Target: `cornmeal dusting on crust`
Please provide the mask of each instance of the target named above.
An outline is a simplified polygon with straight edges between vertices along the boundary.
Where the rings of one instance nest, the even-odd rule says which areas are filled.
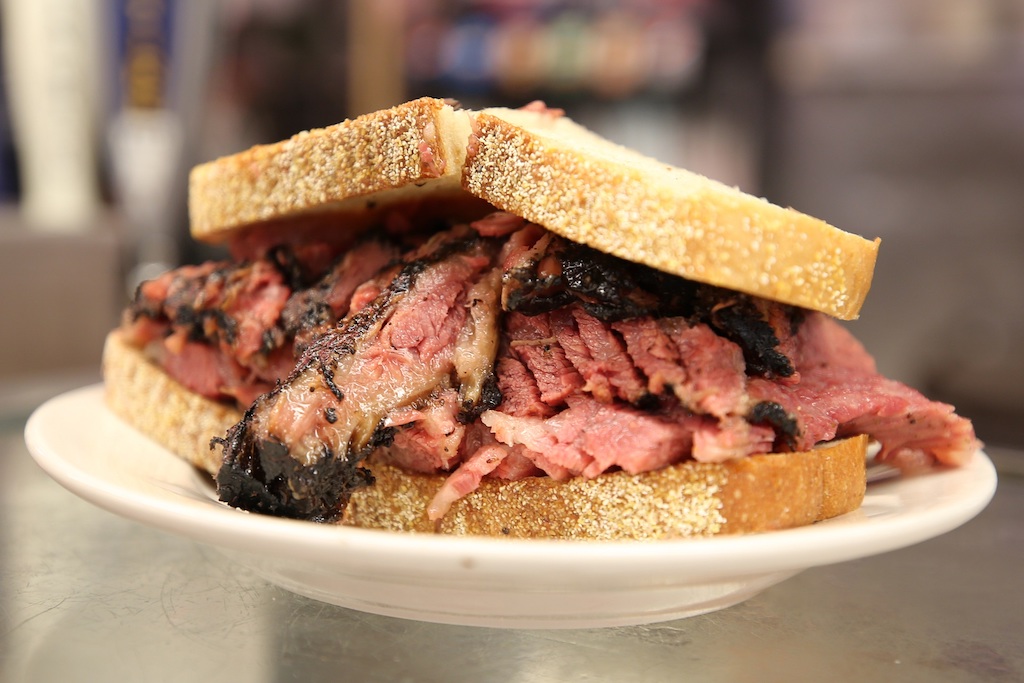
[[[588,539],[595,540],[676,538],[719,534],[725,522],[720,494],[728,482],[728,469],[720,465],[689,462],[662,470],[656,478],[619,472],[592,479],[576,478],[564,483],[545,478],[531,478],[515,481],[484,480],[478,490],[455,502],[437,530],[452,535],[485,535],[521,538]],[[425,507],[441,483],[440,478],[400,473],[389,466],[375,465],[376,485],[355,492],[344,517],[344,524],[398,531],[436,531],[425,515]]]
[[[453,533],[472,533],[473,514],[496,515],[500,527],[509,531],[506,535],[520,537],[553,537],[569,539],[647,539],[709,535],[717,533],[725,520],[721,516],[717,493],[725,482],[725,469],[720,467],[682,467],[672,468],[665,478],[650,483],[647,478],[620,473],[616,473],[590,480],[579,478],[560,484],[537,487],[537,481],[524,480],[493,485],[484,490],[478,505],[466,505],[453,509],[447,530]],[[539,515],[541,519],[540,528],[534,529],[530,519]],[[494,505],[487,505],[486,497],[496,491]]]
[[[517,114],[496,116],[484,113],[476,117],[477,146],[471,148],[462,182],[468,190],[507,211],[514,212],[566,237],[614,255],[692,279],[822,311],[844,319],[856,317],[870,284],[877,243],[839,230],[818,219],[773,204],[685,170],[670,167],[603,140],[595,140],[593,135],[565,118],[545,130],[514,126],[520,119]]]
[[[417,183],[437,181],[446,168],[449,175],[442,183],[456,189],[460,159],[449,160],[450,146],[437,134],[438,128],[447,131],[456,126],[446,118],[447,126],[442,126],[438,120],[451,114],[451,107],[438,99],[422,98],[391,109],[366,115],[325,128],[302,132],[283,142],[256,147],[242,153],[197,166],[191,173],[189,202],[192,234],[197,238],[207,239],[238,226],[304,212],[337,209],[368,195],[408,187],[412,193]],[[427,148],[427,161],[421,148],[425,144]]]

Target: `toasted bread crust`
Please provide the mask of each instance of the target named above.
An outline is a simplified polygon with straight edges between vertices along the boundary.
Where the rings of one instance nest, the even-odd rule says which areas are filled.
[[[463,180],[469,191],[502,209],[531,220],[567,238],[620,257],[687,278],[822,312],[843,319],[856,318],[871,284],[878,243],[842,231],[818,219],[773,204],[694,173],[661,163],[598,137],[567,118],[517,110],[491,109],[474,116],[474,141],[470,144]]]
[[[361,216],[370,208],[371,214],[390,204],[413,202],[464,195],[460,187],[461,167],[470,130],[468,116],[440,99],[422,98],[385,110],[372,113],[325,128],[302,132],[285,141],[258,147],[194,167],[189,178],[189,211],[193,238],[210,242],[221,241],[238,229],[271,220],[322,212]]]
[[[866,436],[835,442],[808,452],[756,456],[721,464],[684,463],[637,476],[619,472],[590,479],[577,478],[564,483],[545,478],[532,478],[511,482],[484,480],[478,490],[457,501],[437,529],[426,517],[427,506],[446,476],[413,474],[379,463],[369,463],[377,483],[355,492],[343,518],[345,524],[391,530],[527,538],[596,539],[649,539],[748,533],[805,525],[858,509],[864,497]],[[114,412],[161,445],[200,468],[215,475],[220,464],[219,451],[209,449],[210,438],[223,435],[242,416],[239,411],[191,393],[160,370],[114,332],[108,337],[103,361],[107,402]]]

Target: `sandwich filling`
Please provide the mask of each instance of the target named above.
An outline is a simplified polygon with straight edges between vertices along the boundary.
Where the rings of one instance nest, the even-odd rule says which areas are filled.
[[[414,472],[447,476],[427,512],[435,521],[485,478],[593,478],[610,471],[648,472],[688,459],[715,463],[759,453],[808,450],[820,442],[865,433],[880,443],[879,458],[908,470],[964,463],[979,446],[970,422],[907,386],[881,376],[866,351],[836,320],[822,314],[691,281],[597,252],[505,212],[470,223],[422,233],[404,223],[342,245],[292,244],[247,251],[246,258],[184,267],[142,285],[125,317],[125,337],[191,391],[247,409],[244,418],[218,441],[225,457],[217,479],[220,497],[233,506],[271,514],[324,521],[339,518],[355,488],[373,484],[365,462],[375,458]]]

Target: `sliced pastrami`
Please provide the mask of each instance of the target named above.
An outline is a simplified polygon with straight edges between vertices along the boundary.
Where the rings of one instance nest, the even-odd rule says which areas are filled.
[[[667,318],[659,321],[659,325],[676,346],[681,363],[686,373],[686,380],[681,384],[673,384],[673,391],[683,404],[695,412],[722,417],[746,413],[746,377],[743,353],[739,346],[727,339],[718,335],[706,324],[690,325],[680,318]]]
[[[894,387],[887,382],[884,388],[880,387],[875,390],[905,393],[906,404],[899,412],[881,409],[841,423],[837,433],[840,437],[866,433],[882,445],[877,458],[907,471],[925,469],[936,464],[952,466],[964,465],[981,446],[970,421],[956,414],[952,405],[931,401],[902,385]]]
[[[656,469],[680,459],[689,453],[692,443],[692,430],[679,421],[668,420],[619,404],[607,405],[585,395],[576,395],[570,399],[568,408],[550,418],[516,417],[494,410],[483,413],[480,420],[491,429],[498,441],[509,446],[523,445],[530,452],[541,454],[548,461],[565,469],[574,476],[594,477],[614,467],[633,473]]]
[[[410,471],[430,474],[438,471],[451,469],[460,459],[460,450],[467,427],[459,419],[461,404],[458,392],[451,388],[444,388],[425,398],[420,405],[414,404],[392,412],[384,419],[383,429],[392,429],[390,443],[378,449],[377,454],[385,457],[391,463]]]
[[[213,262],[198,266],[184,266],[140,285],[129,311],[131,316],[166,320],[173,329],[185,331],[191,341],[202,341],[221,348],[244,366],[255,356],[281,345],[284,338],[273,330],[291,292],[278,269],[269,261],[261,260],[239,264]]]
[[[604,320],[615,320],[655,312],[665,300],[652,289],[645,289],[634,276],[635,265],[623,260],[545,232],[538,234],[528,227],[521,238],[523,246],[509,250],[509,256],[504,262],[506,273],[502,301],[505,310],[521,312],[532,315],[548,312],[575,302],[592,315]]]
[[[797,370],[802,373],[817,367],[842,367],[866,374],[877,374],[876,363],[860,341],[855,338],[843,324],[823,314],[815,312],[804,312],[799,331],[794,339],[797,350],[794,354]]]
[[[743,458],[754,454],[771,452],[776,438],[776,433],[771,426],[751,423],[739,416],[732,416],[719,420],[705,419],[694,425],[693,436],[692,457],[699,462],[723,462]]]
[[[335,329],[318,338],[306,351],[292,375],[274,391],[261,397],[223,440],[224,462],[217,479],[220,498],[237,507],[284,516],[328,520],[340,514],[354,489],[371,481],[368,472],[359,465],[368,453],[395,435],[383,422],[389,414],[425,398],[445,385],[454,385],[454,353],[457,340],[468,318],[467,291],[489,270],[495,254],[494,244],[469,235],[465,229],[439,234],[416,253],[378,299]]]
[[[281,325],[285,333],[295,339],[296,357],[310,344],[314,338],[343,318],[348,314],[353,295],[358,288],[400,256],[397,246],[379,239],[368,239],[358,244],[337,261],[330,271],[311,287],[293,292],[281,313]]]
[[[501,397],[500,407],[503,412],[511,415],[523,417],[546,417],[554,414],[555,408],[541,400],[540,390],[534,377],[522,362],[510,355],[501,355],[496,362],[497,384]]]
[[[429,504],[427,510],[428,518],[435,522],[442,519],[453,503],[477,489],[483,478],[497,469],[511,451],[503,445],[496,444],[480,448],[461,463],[456,471],[448,476]]]
[[[863,432],[882,442],[881,458],[908,468],[929,463],[961,464],[979,447],[970,422],[913,390],[878,375],[873,360],[841,325],[822,315],[677,278],[578,246],[519,218],[501,213],[430,237],[392,229],[396,245],[362,237],[329,273],[310,286],[309,264],[321,262],[331,250],[298,254],[287,247],[240,266],[222,262],[180,269],[140,287],[125,327],[126,335],[198,394],[255,402],[222,442],[226,459],[217,480],[221,497],[239,508],[322,521],[337,518],[355,488],[372,482],[361,461],[370,455],[410,471],[449,474],[429,513],[436,520],[485,478],[592,477],[617,469],[640,474],[687,458],[716,463],[773,450],[807,450],[822,441]],[[293,370],[293,344],[303,353]]]
[[[643,316],[613,323],[611,327],[622,336],[628,353],[635,365],[647,378],[649,392],[656,395],[672,391],[672,387],[686,385],[687,373],[680,360],[679,349],[653,317]]]
[[[453,361],[460,391],[460,398],[462,409],[461,419],[465,422],[473,419],[482,411],[494,407],[501,402],[501,394],[497,387],[494,369],[496,356],[500,338],[499,330],[500,318],[499,295],[501,283],[501,270],[495,267],[467,291],[466,297],[469,314],[467,323],[462,329],[456,343]]]
[[[577,306],[566,308],[550,313],[551,326],[557,340],[586,383],[583,390],[592,394],[600,401],[608,403],[617,398],[635,405],[650,403],[647,384],[626,352],[625,345],[608,323],[600,320]]]
[[[487,237],[504,237],[520,230],[526,225],[526,220],[514,214],[503,212],[494,212],[482,218],[470,223],[471,227],[481,235]]]
[[[530,315],[542,314],[569,304],[573,301],[573,295],[567,288],[563,277],[560,248],[563,243],[558,237],[531,224],[512,235],[504,251],[503,260],[504,275],[501,301],[503,309]]]
[[[129,339],[141,348],[171,376],[195,392],[212,399],[232,398],[245,407],[293,370],[296,358],[316,335],[335,324],[348,310],[350,297],[357,286],[399,255],[396,249],[378,240],[367,240],[345,256],[321,281],[309,289],[293,290],[279,260],[286,249],[262,259],[244,263],[212,262],[199,266],[184,266],[141,285],[129,310]]]
[[[621,334],[630,358],[647,378],[647,388],[653,395],[669,391],[690,411],[722,418],[745,414],[747,407],[745,362],[742,351],[735,343],[718,335],[705,323],[692,324],[680,317],[657,319],[642,317],[614,323],[612,328]]]
[[[566,398],[582,388],[585,382],[571,362],[567,359],[564,351],[554,337],[547,314],[528,316],[521,313],[510,313],[505,316],[505,332],[511,352],[532,374],[540,392],[540,399],[545,403],[556,408],[564,405]]]
[[[963,464],[980,447],[971,423],[954,413],[951,406],[932,401],[908,386],[874,372],[874,362],[855,338],[838,322],[817,313],[810,313],[800,333],[801,346],[798,383],[791,384],[758,379],[751,380],[748,390],[752,401],[780,406],[798,425],[799,435],[792,447],[799,450],[810,448],[816,443],[840,437],[866,433],[881,444],[880,458],[911,468],[936,462],[947,465]]]

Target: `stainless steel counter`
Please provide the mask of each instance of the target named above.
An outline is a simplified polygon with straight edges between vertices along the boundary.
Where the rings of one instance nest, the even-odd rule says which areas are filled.
[[[0,681],[361,681],[479,681],[554,682],[585,680],[702,681],[1019,681],[1024,680],[1024,533],[1018,520],[1024,519],[1024,454],[989,449],[1002,477],[994,501],[980,516],[954,532],[907,549],[864,560],[809,570],[735,607],[700,617],[643,627],[561,631],[511,631],[435,625],[362,614],[295,596],[239,568],[217,551],[109,514],[67,493],[38,469],[26,450],[19,420],[0,424]]]

